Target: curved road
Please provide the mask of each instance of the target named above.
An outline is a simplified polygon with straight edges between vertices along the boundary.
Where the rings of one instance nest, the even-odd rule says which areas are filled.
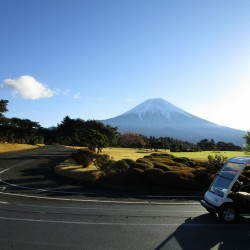
[[[249,219],[240,219],[236,224],[230,225],[223,224],[215,217],[209,215],[199,204],[197,200],[173,199],[167,197],[133,196],[125,193],[111,192],[66,183],[51,176],[51,171],[54,166],[68,158],[71,150],[60,146],[48,146],[40,149],[0,155],[0,237],[1,249],[142,249],[250,249],[250,228]]]

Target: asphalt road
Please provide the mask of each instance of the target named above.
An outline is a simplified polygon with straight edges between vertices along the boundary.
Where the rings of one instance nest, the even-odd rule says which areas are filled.
[[[209,215],[195,199],[143,196],[134,195],[123,193],[99,190],[66,183],[62,180],[58,180],[50,176],[51,168],[68,157],[70,150],[59,146],[51,146],[36,150],[0,155],[0,249],[142,249],[227,249],[250,249],[250,219],[242,219],[231,225],[221,223],[217,217]]]

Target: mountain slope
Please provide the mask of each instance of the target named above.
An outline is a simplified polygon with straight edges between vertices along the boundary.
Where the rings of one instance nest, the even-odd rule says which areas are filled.
[[[150,99],[142,103],[130,110],[118,116],[102,121],[104,124],[108,124],[114,127],[118,127],[119,132],[123,133],[127,131],[133,131],[147,136],[166,137],[171,137],[192,142],[197,142],[204,138],[209,139],[213,139],[217,141],[231,142],[242,147],[244,141],[242,137],[245,133],[245,131],[234,129],[227,127],[218,125],[193,115],[162,99],[158,98],[159,99]]]

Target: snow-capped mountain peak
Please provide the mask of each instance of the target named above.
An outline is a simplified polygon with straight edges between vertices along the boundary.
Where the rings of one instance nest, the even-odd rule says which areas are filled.
[[[166,119],[170,119],[171,117],[171,113],[179,113],[186,116],[190,116],[192,115],[188,113],[174,105],[165,100],[161,98],[157,98],[155,99],[151,99],[147,100],[130,110],[123,114],[122,115],[132,114],[136,114],[141,119],[146,115],[154,114],[158,114],[166,118]]]

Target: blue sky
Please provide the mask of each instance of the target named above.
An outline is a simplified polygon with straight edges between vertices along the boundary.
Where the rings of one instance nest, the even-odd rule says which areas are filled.
[[[250,130],[249,100],[250,84],[250,0],[176,0],[66,0],[0,0],[0,32],[1,36],[0,57],[0,98],[9,100],[7,117],[27,118],[38,122],[45,127],[56,125],[68,114],[71,118],[92,119],[107,119],[125,112],[144,101],[153,98],[162,98],[183,109],[188,112],[215,123],[244,130]]]

